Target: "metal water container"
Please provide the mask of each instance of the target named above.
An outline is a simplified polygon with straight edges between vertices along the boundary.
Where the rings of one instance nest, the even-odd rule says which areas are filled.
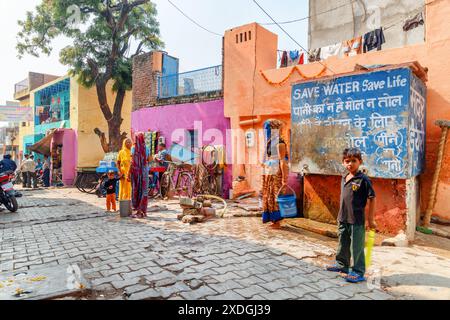
[[[119,203],[120,213],[120,217],[125,218],[131,216],[132,212],[131,200],[121,200]]]

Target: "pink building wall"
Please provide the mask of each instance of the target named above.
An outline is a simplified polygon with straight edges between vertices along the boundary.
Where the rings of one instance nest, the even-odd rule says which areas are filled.
[[[61,144],[63,145],[62,152],[62,178],[64,185],[69,186],[73,185],[76,175],[77,152],[76,147],[77,144],[75,131],[71,129],[58,129],[54,134],[51,144],[51,148],[56,145]]]
[[[171,105],[141,109],[132,113],[132,133],[152,131],[159,131],[166,139],[166,144],[169,149],[174,141],[186,146],[183,136],[183,131],[188,130],[198,130],[199,138],[198,144],[201,146],[210,144],[215,145],[225,145],[227,153],[227,167],[225,171],[224,180],[224,196],[227,196],[232,183],[232,168],[231,163],[228,159],[231,159],[231,143],[227,143],[227,130],[231,129],[230,119],[225,117],[224,112],[224,99],[213,101],[194,103]]]

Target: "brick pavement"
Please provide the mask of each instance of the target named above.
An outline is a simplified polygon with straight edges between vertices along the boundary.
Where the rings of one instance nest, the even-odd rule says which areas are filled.
[[[350,285],[334,274],[326,272],[306,260],[312,257],[333,255],[333,250],[321,244],[299,239],[298,235],[284,231],[267,230],[257,218],[229,218],[213,220],[205,224],[191,225],[182,224],[176,218],[176,203],[166,203],[169,210],[151,214],[149,219],[136,221],[105,214],[103,207],[104,200],[69,189],[26,192],[19,201],[22,208],[18,214],[12,217],[0,212],[0,271],[37,270],[45,266],[78,264],[84,276],[90,281],[93,290],[109,298],[124,299],[258,299],[276,300],[287,299],[389,299],[393,297],[379,290],[369,290],[366,284]]]

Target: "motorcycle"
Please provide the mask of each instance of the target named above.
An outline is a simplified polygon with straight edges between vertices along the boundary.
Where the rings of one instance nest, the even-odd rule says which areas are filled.
[[[22,182],[22,174],[20,170],[21,169],[17,169],[12,175],[13,175],[11,182],[14,184],[18,184],[18,185],[22,184],[23,180]]]
[[[37,169],[39,170],[36,170],[36,177],[37,181],[36,185],[40,187],[44,186],[43,177],[43,172],[45,172],[41,169]]]
[[[4,205],[10,212],[16,212],[18,209],[18,204],[17,200],[15,196],[16,194],[13,183],[11,181],[13,177],[14,173],[12,172],[5,172],[0,174],[0,203]]]

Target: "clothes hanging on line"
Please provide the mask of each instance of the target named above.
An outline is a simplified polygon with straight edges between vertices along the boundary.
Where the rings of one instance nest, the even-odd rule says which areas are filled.
[[[418,27],[420,25],[424,25],[425,21],[424,20],[423,12],[420,12],[412,18],[405,21],[405,23],[403,27],[403,29],[405,32]]]
[[[304,55],[303,51],[301,54],[298,50],[293,50],[295,51],[289,51],[288,57],[288,61],[287,66],[293,66],[301,64],[304,64]]]
[[[283,51],[281,59],[280,67],[283,68],[283,67],[287,67],[288,63],[288,56],[287,51]]]
[[[337,43],[333,45],[327,46],[321,48],[320,57],[321,60],[325,60],[333,56],[342,57],[343,55],[343,46],[342,41],[341,43]]]
[[[298,50],[293,50],[295,51],[289,51],[289,59],[292,60],[296,60],[298,59],[300,55]]]
[[[364,41],[363,52],[365,53],[372,50],[377,49],[378,52],[382,49],[382,46],[385,42],[385,38],[383,30],[383,28],[379,28],[379,29],[374,30],[365,34],[364,37]]]
[[[344,56],[354,56],[362,53],[363,48],[362,37],[360,36],[343,42],[343,52]]]
[[[300,64],[304,64],[304,54],[303,52],[299,52],[299,50],[293,50],[289,51],[282,51],[280,62],[280,68],[281,68],[298,65]]]
[[[320,58],[321,48],[316,48],[318,49],[311,49],[308,54],[308,62],[312,63],[315,62],[320,61]]]

